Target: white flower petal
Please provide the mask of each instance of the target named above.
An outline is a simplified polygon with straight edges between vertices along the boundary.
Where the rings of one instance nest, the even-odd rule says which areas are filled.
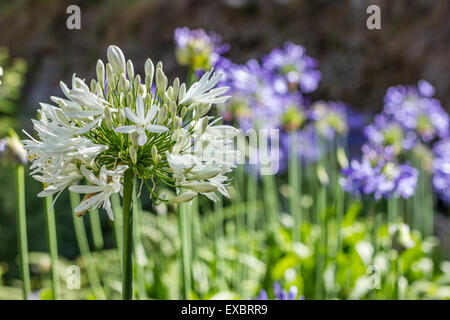
[[[127,134],[130,133],[137,131],[137,127],[133,125],[129,125],[125,126],[122,126],[115,129],[116,132],[123,133]]]
[[[141,123],[140,119],[136,115],[130,108],[126,107],[124,111],[127,118],[134,123],[139,124]]]
[[[149,124],[145,126],[146,130],[150,132],[158,133],[162,133],[168,131],[168,128],[161,125],[157,125]]]

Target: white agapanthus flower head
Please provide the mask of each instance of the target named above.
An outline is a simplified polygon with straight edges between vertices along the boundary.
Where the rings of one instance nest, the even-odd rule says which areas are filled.
[[[215,124],[220,120],[206,115],[213,104],[224,102],[228,97],[223,95],[228,89],[224,87],[215,88],[221,76],[207,71],[200,80],[188,88],[176,78],[170,87],[161,62],[154,65],[150,58],[145,62],[145,78],[135,73],[131,60],[126,61],[123,52],[116,46],[110,46],[107,52],[108,64],[98,60],[96,69],[97,77],[88,84],[82,79],[73,74],[71,88],[63,82],[59,83],[65,97],[50,97],[55,105],[41,103],[38,112],[39,120],[32,120],[37,137],[30,136],[23,143],[31,164],[31,176],[44,184],[44,189],[37,195],[43,197],[61,193],[66,188],[73,192],[86,195],[75,211],[80,215],[95,208],[103,207],[113,220],[110,195],[122,192],[124,173],[129,170],[147,187],[153,200],[177,202],[191,201],[200,192],[215,202],[218,198],[216,192],[228,197],[228,173],[234,168],[237,155],[233,141],[238,132],[234,127]],[[160,186],[175,188],[176,196],[168,199],[161,195]],[[154,78],[157,85],[152,89]]]

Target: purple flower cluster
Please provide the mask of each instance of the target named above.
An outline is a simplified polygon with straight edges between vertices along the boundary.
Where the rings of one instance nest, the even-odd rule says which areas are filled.
[[[450,205],[450,138],[447,138],[440,141],[434,146],[433,151],[434,158],[433,161],[433,185],[434,189],[440,198],[448,205]]]
[[[286,290],[282,289],[279,283],[274,283],[274,300],[304,300],[304,299],[303,295],[297,298],[298,292],[298,290],[296,286],[291,286],[288,293]],[[256,300],[269,300],[267,292],[263,289],[262,289],[259,294],[259,295]]]
[[[356,160],[352,160],[349,167],[342,170],[343,176],[341,180],[341,184],[346,192],[361,195],[372,195],[377,199],[395,197],[409,198],[414,194],[418,176],[418,170],[407,164],[400,164],[396,161],[395,152],[391,146],[385,147],[378,147],[365,144],[363,147],[363,155],[361,161]]]
[[[415,137],[420,141],[424,143],[429,143],[436,139],[445,138],[449,133],[449,118],[447,113],[443,110],[439,101],[433,97],[435,90],[431,84],[424,80],[420,80],[417,86],[397,86],[389,88],[384,98],[384,107],[383,114],[388,120],[396,123],[401,126],[410,137],[409,139]]]
[[[227,104],[219,108],[224,121],[236,121],[242,129],[246,130],[251,128],[262,129],[280,129],[279,169],[285,168],[291,144],[292,132],[296,136],[297,150],[299,156],[308,161],[316,161],[320,155],[320,137],[330,141],[337,135],[345,135],[348,130],[346,120],[347,108],[343,103],[321,101],[311,104],[307,95],[317,88],[321,75],[317,68],[316,60],[306,55],[304,47],[287,42],[282,49],[276,48],[266,56],[262,58],[262,64],[253,59],[242,65],[237,65],[226,59],[222,59],[216,66],[216,70],[224,74],[223,85],[229,86],[233,97]]]
[[[222,59],[222,54],[226,53],[229,49],[229,45],[221,43],[222,40],[220,36],[213,32],[208,33],[201,29],[190,29],[186,27],[175,29],[174,37],[176,46],[176,56],[178,63],[184,66],[188,66],[194,70],[201,70],[203,71],[208,70],[215,66]]]
[[[384,98],[384,107],[382,113],[376,116],[373,123],[363,129],[368,142],[363,148],[363,155],[361,161],[352,160],[350,168],[343,170],[344,177],[342,183],[346,191],[363,194],[373,194],[378,199],[382,197],[387,198],[391,195],[407,198],[414,194],[418,173],[416,169],[407,164],[399,164],[399,160],[405,155],[405,151],[414,149],[421,153],[427,153],[431,144],[437,140],[443,139],[449,135],[449,116],[442,108],[439,101],[433,98],[435,91],[432,85],[424,80],[420,80],[417,86],[397,86],[389,88]],[[442,151],[450,146],[446,139],[436,144],[434,150],[433,171],[434,169],[433,183],[435,188],[445,201],[450,200],[450,194],[446,189],[450,186],[449,157],[450,152]]]
[[[269,54],[262,59],[264,68],[269,71],[270,71],[273,76],[274,87],[279,93],[284,94],[290,91],[295,91],[299,89],[304,93],[310,93],[316,90],[317,87],[321,78],[321,73],[317,70],[318,64],[316,60],[306,55],[305,50],[303,46],[288,42],[284,44],[283,49],[277,48],[273,49],[270,54]]]

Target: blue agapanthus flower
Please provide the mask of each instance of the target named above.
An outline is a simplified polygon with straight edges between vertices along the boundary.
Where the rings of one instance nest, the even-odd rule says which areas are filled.
[[[417,141],[417,135],[412,131],[405,131],[401,125],[388,119],[385,115],[381,114],[376,116],[372,124],[369,125],[364,128],[364,133],[370,144],[377,147],[391,147],[396,155],[400,154],[404,150],[409,150],[413,148]]]
[[[280,284],[276,282],[275,284],[274,282],[274,299],[272,300],[304,300],[304,296],[297,297],[298,295],[298,290],[296,286],[291,286],[288,292],[285,290],[281,288]],[[259,294],[259,295],[256,300],[269,300],[267,292],[263,289],[262,289]]]
[[[435,91],[432,85],[424,80],[420,80],[417,86],[397,86],[389,88],[384,98],[384,107],[383,114],[390,120],[401,125],[405,131],[412,131],[417,134],[418,138],[427,144],[437,138],[442,138],[449,135],[449,117],[437,99],[433,98]]]
[[[272,72],[274,79],[274,86],[279,93],[283,94],[289,91],[294,91],[299,89],[303,93],[310,93],[316,90],[317,87],[321,78],[321,72],[317,69],[318,65],[317,60],[307,55],[303,46],[288,42],[284,44],[283,48],[275,48],[266,56],[262,59],[264,68]]]
[[[433,149],[433,153],[434,157],[433,162],[433,176],[432,180],[434,189],[438,195],[446,204],[450,205],[450,137],[437,143],[436,144]]]
[[[234,65],[228,70],[227,77],[227,84],[230,88],[233,98],[229,102],[227,107],[237,119],[240,125],[244,130],[252,128],[256,128],[260,129],[267,128],[279,128],[283,109],[281,101],[282,97],[277,94],[274,90],[271,82],[269,72],[263,68],[256,60],[250,60],[244,65]]]
[[[418,174],[418,170],[408,164],[400,164],[396,161],[395,152],[392,146],[382,147],[367,144],[363,146],[363,155],[361,160],[352,160],[349,167],[342,170],[343,176],[341,180],[341,184],[345,191],[355,194],[362,195],[372,195],[377,199],[395,197],[409,198],[414,194],[417,182]]]
[[[347,134],[349,129],[347,123],[347,107],[344,103],[340,102],[329,101],[327,102],[323,101],[319,101],[314,103],[309,107],[308,114],[308,118],[314,122],[318,133],[320,135],[327,140],[333,140],[336,135],[344,136]]]
[[[223,54],[229,50],[229,45],[221,43],[222,39],[221,36],[213,32],[208,33],[202,29],[190,29],[186,27],[175,29],[174,37],[176,46],[176,58],[180,65],[191,67],[194,70],[201,70],[205,71],[210,69],[216,65],[221,59]]]

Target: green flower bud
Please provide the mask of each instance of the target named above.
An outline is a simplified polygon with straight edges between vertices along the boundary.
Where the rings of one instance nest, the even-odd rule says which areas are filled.
[[[127,71],[128,77],[129,79],[133,79],[134,77],[134,68],[133,64],[131,60],[128,60],[127,63]]]
[[[104,87],[105,72],[105,68],[103,63],[102,60],[99,59],[97,62],[96,71],[97,79],[101,86]]]

